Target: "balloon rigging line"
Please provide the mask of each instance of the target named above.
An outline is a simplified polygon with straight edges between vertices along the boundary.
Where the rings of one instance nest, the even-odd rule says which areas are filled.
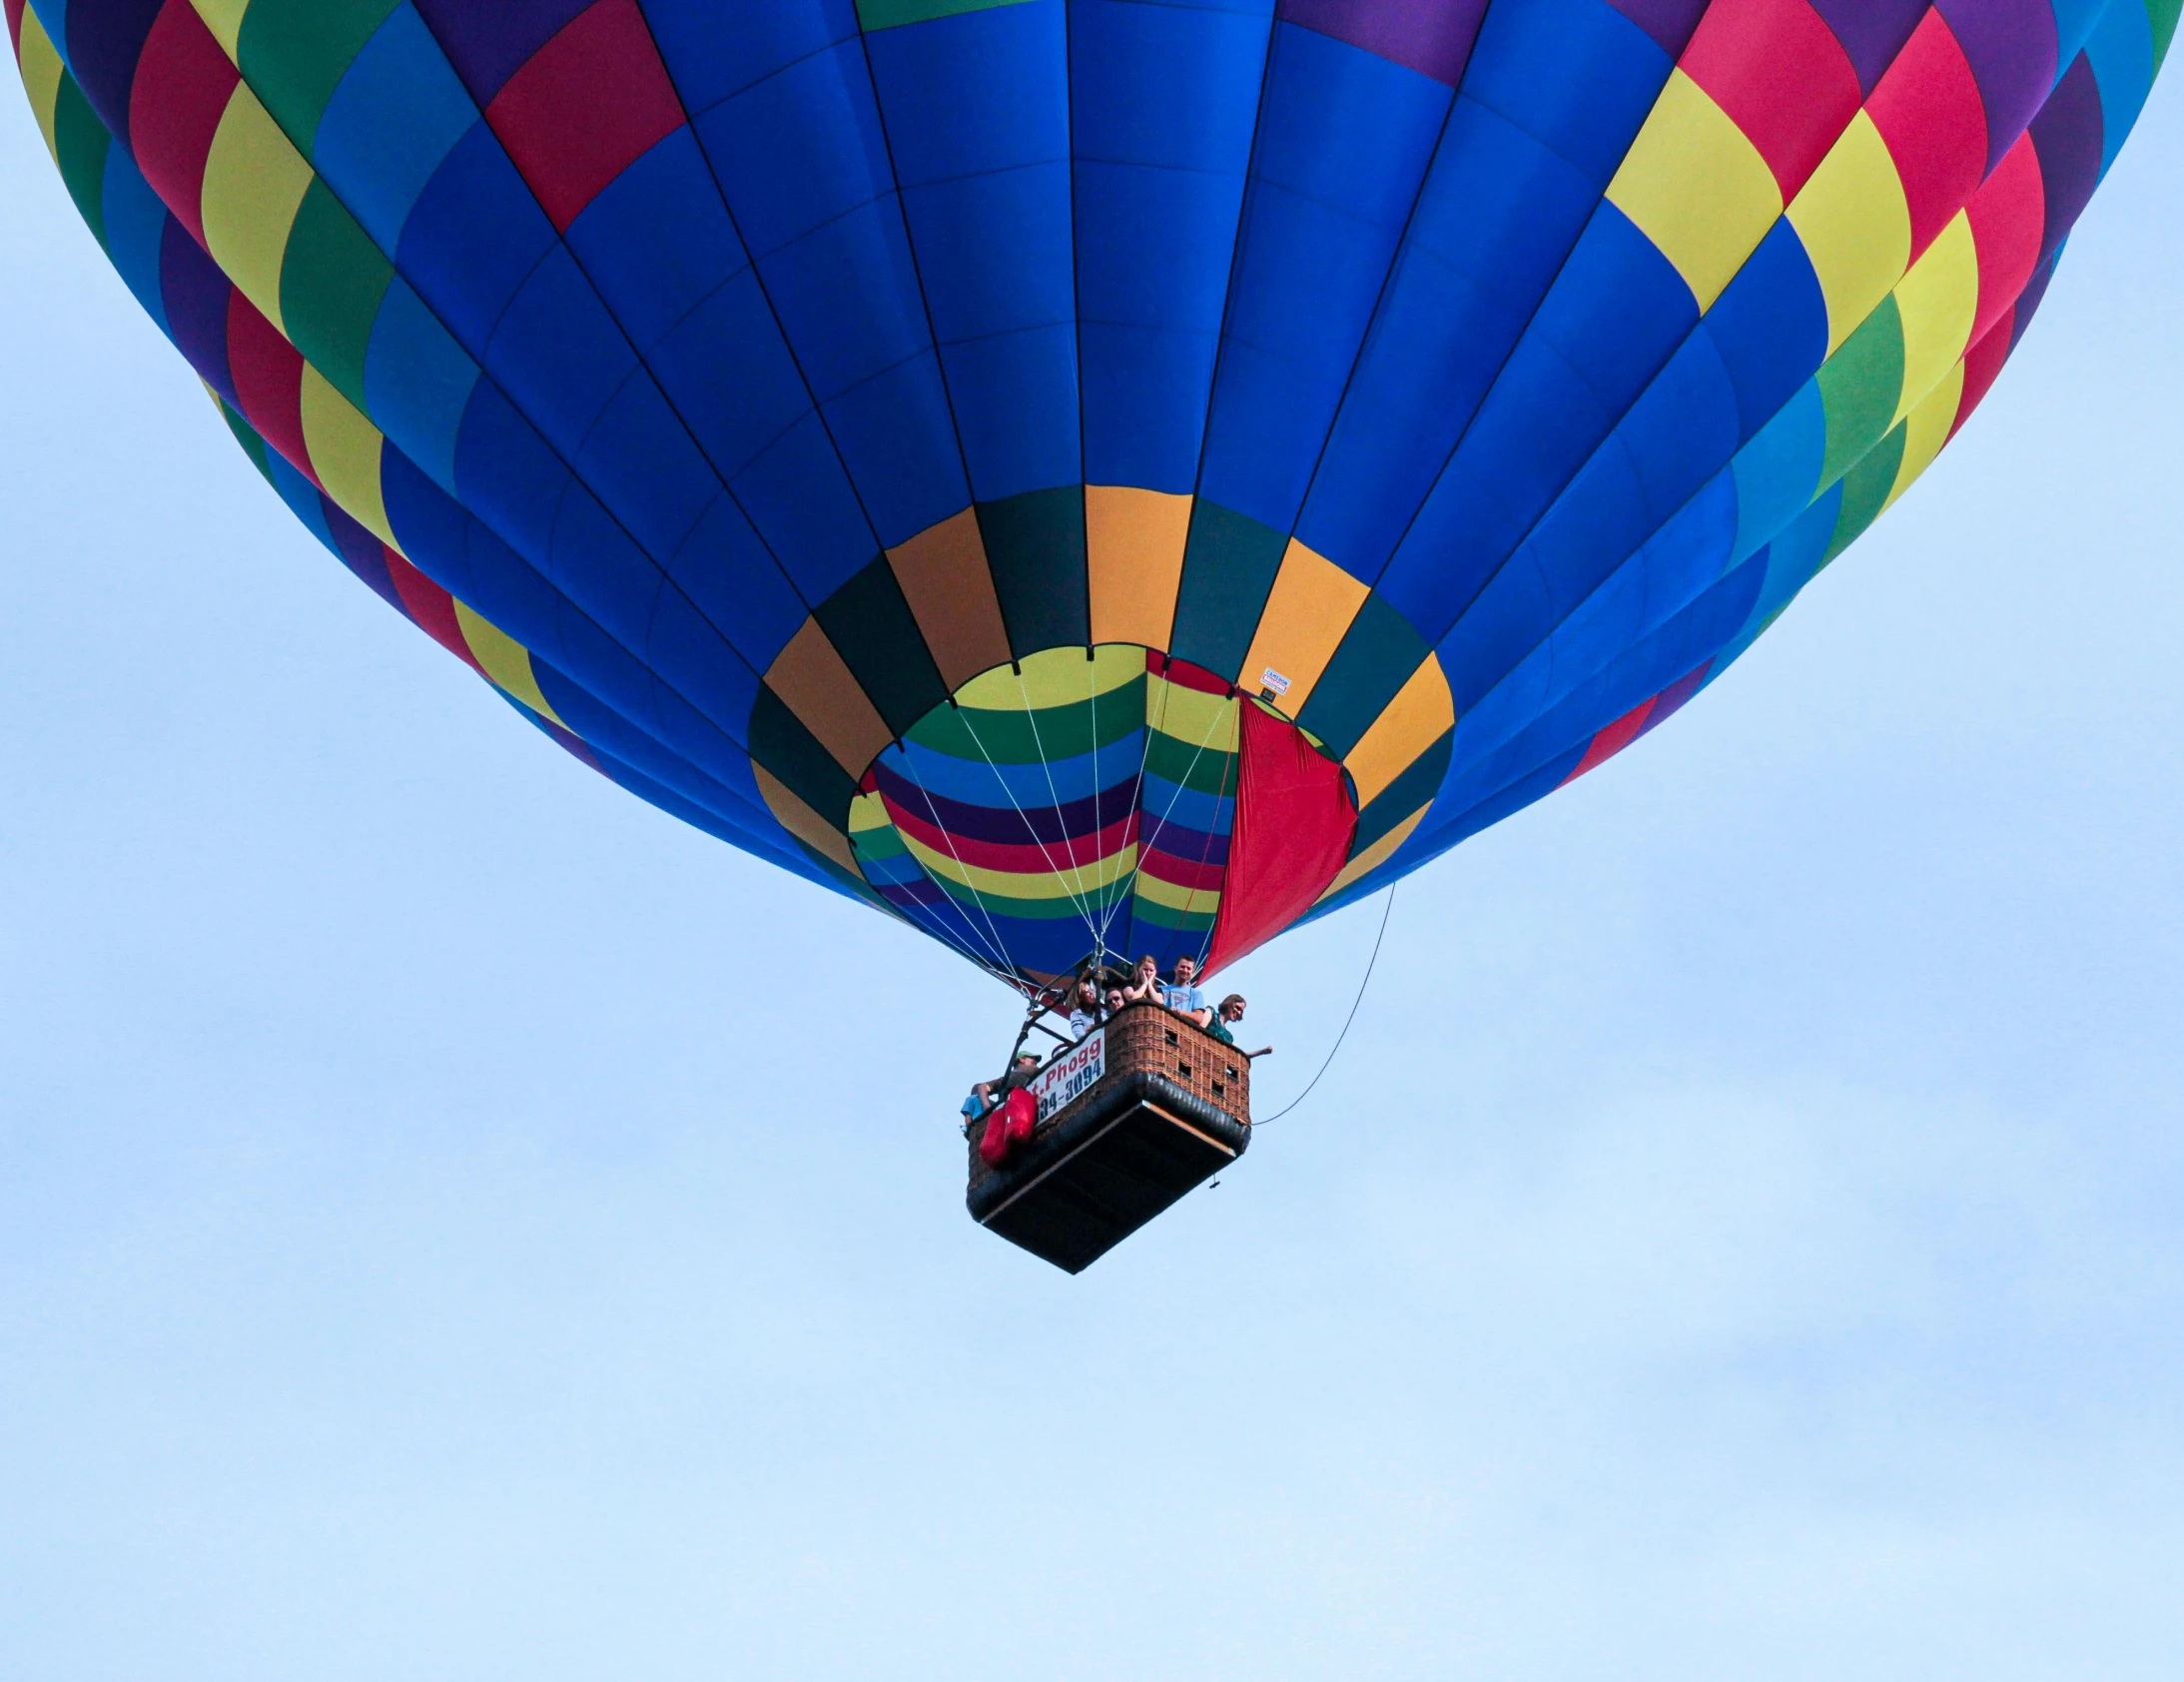
[[[1036,709],[1032,705],[1027,684],[1020,668],[1016,674],[1028,721],[1031,727],[1042,770],[1057,815],[1058,827],[1062,824],[1062,803],[1052,775],[1051,763],[1046,754]],[[1076,845],[1065,838],[1066,851],[1072,859],[1072,866],[1084,905],[1090,905],[1097,888],[1087,890],[1083,865],[1076,861]],[[1093,746],[1094,813],[1094,841],[1098,834],[1098,793],[1096,720],[1094,715]],[[1088,931],[1098,941],[1098,929],[1087,913]],[[1092,700],[1095,707],[1097,677],[1094,663]]]
[[[1184,772],[1182,781],[1174,784],[1155,833],[1164,831],[1172,813],[1214,732],[1222,721],[1222,708],[1216,707],[1205,733]],[[1134,882],[1141,871],[1147,843],[1144,838],[1142,819],[1140,815],[1137,854],[1126,880],[1130,894],[1134,894]],[[1141,763],[1139,786],[1140,813],[1143,799],[1143,784],[1149,759],[1151,739],[1155,727],[1148,725],[1145,753]],[[1174,686],[1162,675],[1161,720],[1164,725],[1168,691]]]
[[[1382,921],[1355,999],[1341,1031],[1318,1071],[1302,1093],[1274,1115],[1252,1124],[1254,1131],[1281,1119],[1304,1102],[1329,1070],[1354,1021],[1377,962],[1392,910],[1397,884],[1391,883],[1384,907]]]
[[[956,849],[953,835],[940,818],[932,792],[919,783],[913,785],[925,799],[933,825],[946,844],[949,853],[965,876],[963,885],[987,926],[986,941],[1002,965],[1006,967],[1009,963],[1007,947],[987,908],[969,877],[969,869]],[[919,867],[951,903],[961,907],[955,896],[948,891],[948,884],[941,880],[914,851],[911,856],[919,862]],[[964,927],[977,936],[976,929],[967,915],[964,919]]]
[[[976,729],[965,715],[970,709],[957,708],[956,716],[961,720],[1024,826],[1034,845],[1038,847],[1052,874],[1095,941],[1097,937],[1097,925],[1083,894],[1070,888],[1065,870],[1057,864],[1053,854],[1017,798],[1007,778],[984,745]],[[1044,773],[1044,750],[1041,746],[1042,768]],[[1039,738],[1034,724],[1035,744]],[[1053,787],[1050,774],[1048,780],[1051,792]]]

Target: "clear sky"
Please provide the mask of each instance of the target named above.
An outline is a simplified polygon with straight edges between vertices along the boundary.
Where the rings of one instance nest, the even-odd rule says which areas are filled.
[[[0,94],[0,1669],[17,1682],[465,1682],[1231,1679],[2175,1682],[2184,1652],[2184,1105],[2178,1094],[2183,787],[2184,101],[2171,74],[2080,229],[2031,338],[1956,445],[1725,680],[1633,751],[1406,883],[1363,1014],[1327,1083],[1231,1173],[1074,1281],[981,1233],[964,1215],[956,1101],[1008,1044],[1011,999],[935,946],[684,829],[576,766],[318,549],[264,485],[77,222],[18,96]],[[1349,1005],[1381,914],[1376,900],[1248,962],[1264,1109],[1301,1087]]]

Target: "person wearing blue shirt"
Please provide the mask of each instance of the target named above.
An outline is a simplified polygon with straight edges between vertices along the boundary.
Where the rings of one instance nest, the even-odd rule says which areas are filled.
[[[1206,1005],[1202,991],[1194,984],[1196,965],[1192,958],[1185,956],[1177,959],[1173,971],[1173,980],[1162,987],[1162,999],[1167,1009],[1190,1020],[1201,1029],[1209,1028],[1213,1014]]]

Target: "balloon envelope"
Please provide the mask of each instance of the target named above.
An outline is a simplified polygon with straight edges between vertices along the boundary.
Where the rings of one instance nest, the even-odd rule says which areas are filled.
[[[69,189],[126,283],[218,397],[230,426],[285,500],[357,573],[571,752],[640,796],[742,848],[903,917],[1006,976],[1048,977],[1096,950],[1229,960],[1297,920],[1367,893],[1602,762],[1691,700],[1929,463],[1987,390],[2040,300],[2066,235],[2136,116],[2176,22],[2171,0],[6,0],[25,87]]]

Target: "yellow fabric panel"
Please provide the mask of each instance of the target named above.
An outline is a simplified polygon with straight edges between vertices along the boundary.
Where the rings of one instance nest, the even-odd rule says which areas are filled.
[[[58,150],[55,130],[58,95],[64,72],[63,61],[35,12],[26,7],[22,16],[17,66],[38,126],[50,154],[58,165]]]
[[[1909,414],[1902,457],[1895,480],[1882,507],[1890,506],[1934,460],[1949,437],[1961,400],[1964,381],[1964,365],[1960,360]]]
[[[1239,686],[1254,693],[1263,685],[1262,673],[1270,668],[1289,680],[1290,688],[1273,703],[1292,720],[1301,710],[1369,593],[1369,587],[1296,539],[1291,538],[1240,672]]]
[[[1322,901],[1340,893],[1385,862],[1406,842],[1419,826],[1430,807],[1429,802],[1348,863],[1320,897]]]
[[[1168,651],[1192,509],[1192,496],[1119,486],[1088,485],[1085,490],[1091,633],[1093,642],[1133,643],[1162,652]]]
[[[891,827],[893,821],[887,812],[883,798],[877,791],[854,796],[850,809],[849,830],[852,837],[875,830]]]
[[[1234,751],[1237,737],[1237,702],[1226,695],[1214,695],[1169,682],[1153,673],[1147,687],[1147,722],[1172,738],[1209,751]]]
[[[765,675],[765,682],[853,779],[858,779],[893,739],[888,727],[816,620],[808,618]]]
[[[566,729],[563,723],[544,698],[536,682],[527,649],[457,599],[453,603],[459,628],[473,656],[492,682],[538,715]]]
[[[1903,384],[1895,419],[1900,420],[1912,412],[1961,360],[1968,347],[1977,307],[1979,276],[1976,249],[1968,217],[1960,211],[1894,289],[1905,343]]]
[[[1819,279],[1828,312],[1829,354],[1840,347],[1903,276],[1910,254],[1910,226],[1907,204],[1897,169],[1872,119],[1863,111],[1858,112],[1787,211]]]
[[[1009,661],[1012,653],[974,510],[967,509],[888,552],[889,562],[946,685],[954,692],[981,672]]]
[[[252,0],[192,0],[193,7],[232,62],[239,62],[239,37],[245,14]]]
[[[1221,894],[1216,890],[1187,888],[1170,883],[1149,873],[1140,873],[1132,887],[1133,894],[1158,905],[1184,912],[1214,912],[1218,906]]]
[[[930,848],[907,831],[899,832],[906,847],[928,873],[987,894],[1029,900],[1079,900],[1125,877],[1136,867],[1137,847],[1133,844],[1098,860],[1080,866],[1063,866],[1064,853],[1056,851],[1057,868],[1024,873],[1001,871],[962,862],[947,851]]]
[[[1702,312],[1710,308],[1784,211],[1774,172],[1736,124],[1693,79],[1676,68],[1605,194],[1663,253],[1689,285]]]
[[[222,117],[209,152],[201,201],[208,251],[241,292],[286,336],[279,297],[288,235],[315,173],[246,85],[239,83]]]
[[[1430,654],[1343,761],[1356,783],[1360,808],[1369,803],[1452,725],[1455,719],[1452,692],[1436,655]]]
[[[314,472],[330,498],[389,546],[396,542],[382,501],[381,468],[384,440],[380,431],[308,362],[301,373],[301,405],[304,433]]]
[[[961,707],[1011,713],[1075,704],[1124,687],[1145,673],[1145,650],[1134,646],[1114,645],[1096,647],[1091,660],[1082,648],[1065,647],[1042,650],[1021,661],[1021,674],[1006,663],[985,672],[955,692]]]
[[[862,880],[862,875],[849,842],[795,794],[754,761],[752,767],[758,787],[769,810],[788,832]]]

